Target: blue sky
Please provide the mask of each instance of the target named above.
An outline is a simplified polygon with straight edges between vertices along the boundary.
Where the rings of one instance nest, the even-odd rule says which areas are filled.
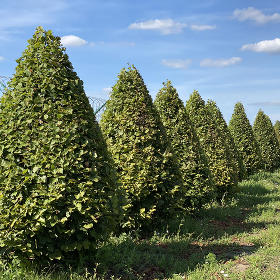
[[[108,98],[109,89],[116,81],[119,71],[129,63],[134,64],[139,70],[153,98],[165,80],[170,79],[185,103],[193,89],[197,89],[205,100],[212,99],[216,101],[227,121],[230,119],[234,105],[238,100],[243,103],[251,123],[260,107],[271,117],[272,121],[280,119],[280,33],[280,1],[272,0],[237,0],[233,1],[217,0],[140,0],[36,0],[1,0],[0,13],[0,75],[9,76],[13,74],[16,65],[15,61],[21,54],[38,25],[42,25],[46,29],[51,29],[54,34],[62,37],[71,61],[80,78],[84,81],[85,89],[89,96]]]

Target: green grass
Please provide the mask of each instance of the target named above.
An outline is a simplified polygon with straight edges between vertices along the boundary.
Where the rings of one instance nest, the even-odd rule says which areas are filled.
[[[279,279],[280,269],[280,184],[280,172],[270,173],[262,172],[241,183],[239,193],[230,201],[224,201],[221,206],[215,203],[202,210],[194,217],[186,217],[183,221],[170,223],[168,230],[154,233],[150,238],[142,239],[135,234],[124,234],[119,237],[113,237],[105,244],[100,245],[94,265],[81,273],[67,271],[59,272],[54,268],[49,268],[39,272],[35,270],[21,267],[17,259],[8,264],[0,260],[0,279],[8,280],[12,279],[29,280],[55,280],[132,279],[171,279],[175,280],[188,279],[196,280],[209,279],[252,279],[256,280],[265,279],[273,280]]]

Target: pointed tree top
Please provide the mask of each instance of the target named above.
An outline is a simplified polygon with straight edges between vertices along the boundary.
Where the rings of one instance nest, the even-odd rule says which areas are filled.
[[[234,107],[234,113],[245,112],[245,110],[244,106],[241,102],[237,102]]]
[[[192,94],[190,96],[189,100],[196,100],[203,103],[204,105],[205,103],[205,102],[202,98],[198,91],[196,90],[194,90]]]

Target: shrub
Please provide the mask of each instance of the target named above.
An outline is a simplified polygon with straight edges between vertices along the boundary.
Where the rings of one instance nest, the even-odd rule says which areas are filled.
[[[126,193],[128,202],[126,216],[126,221],[122,227],[135,228],[140,228],[145,231],[153,225],[170,217],[183,205],[182,186],[182,179],[163,126],[148,91],[140,74],[136,68],[133,66],[126,69],[122,69],[118,77],[118,81],[113,88],[100,124],[109,148],[118,169],[121,187]]]
[[[279,143],[280,145],[280,122],[278,119],[275,123],[274,128],[276,135]]]
[[[232,163],[234,167],[238,181],[240,181],[246,178],[246,170],[244,164],[242,160],[239,152],[235,144],[232,136],[229,130],[226,122],[220,110],[214,101],[210,100],[209,100],[206,105],[207,108],[212,115],[212,119],[213,117],[216,121],[216,124],[221,132],[223,136],[230,153],[232,159]]]
[[[186,191],[185,196],[187,208],[192,211],[199,208],[213,197],[215,192],[212,180],[212,176],[208,167],[208,163],[204,152],[200,146],[199,140],[187,113],[183,103],[180,99],[176,90],[172,85],[170,81],[167,81],[157,95],[154,103],[158,111],[171,143],[173,150],[177,157],[182,175]]]
[[[226,193],[232,193],[235,189],[236,184],[234,168],[232,164],[232,160],[227,146],[223,137],[212,116],[205,106],[205,103],[197,91],[194,91],[187,102],[186,108],[191,120],[194,125],[202,147],[208,157],[209,161],[209,167],[213,175],[215,183],[217,187],[218,191],[218,197],[221,198]]]
[[[272,171],[280,166],[280,146],[274,129],[271,121],[269,117],[261,110],[259,110],[254,123],[253,128],[254,134],[260,148],[264,166],[264,169],[269,170],[267,171]]]
[[[12,251],[23,259],[34,260],[41,264],[53,261],[75,265],[84,261],[90,256],[99,240],[104,240],[114,228],[118,206],[115,172],[110,161],[102,135],[84,91],[82,82],[74,71],[69,59],[60,43],[60,38],[53,36],[51,31],[45,31],[39,26],[22,55],[17,61],[16,71],[8,87],[1,100],[0,113],[0,246]]]
[[[257,142],[253,133],[253,131],[249,121],[246,115],[243,105],[239,101],[235,106],[233,115],[229,123],[229,129],[234,140],[235,144],[239,151],[244,164],[248,175],[255,173],[263,167],[262,159],[260,150]]]

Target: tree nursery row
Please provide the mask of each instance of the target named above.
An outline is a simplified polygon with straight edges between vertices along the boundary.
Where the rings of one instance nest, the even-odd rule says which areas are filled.
[[[113,88],[100,122],[98,123],[84,91],[83,83],[77,75],[58,37],[39,26],[17,63],[15,73],[1,98],[0,107],[0,254],[6,257],[14,255],[25,261],[43,264],[58,263],[70,265],[81,264],[90,260],[94,255],[99,243],[106,240],[110,235],[135,230],[144,235],[163,226],[171,219],[192,215],[196,215],[197,211],[214,200],[221,201],[238,193],[238,182],[263,169],[272,171],[280,167],[280,121],[273,126],[269,117],[260,110],[252,128],[241,103],[235,105],[232,117],[228,126],[215,102],[211,100],[205,103],[197,91],[193,91],[185,106],[170,81],[165,82],[153,101],[140,74],[134,66],[122,69]]]

